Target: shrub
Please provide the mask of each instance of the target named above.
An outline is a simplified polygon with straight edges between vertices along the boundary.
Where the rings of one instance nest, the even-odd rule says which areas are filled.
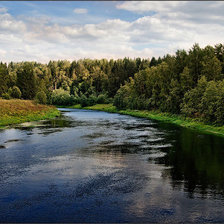
[[[52,104],[52,92],[51,91],[47,91],[47,95],[46,93],[47,99],[47,104]]]
[[[109,100],[107,94],[100,94],[97,98],[97,103],[100,104],[109,103]]]
[[[88,97],[85,97],[87,96],[83,94],[79,99],[80,100],[79,103],[80,103],[82,107],[91,106],[95,105],[95,104],[99,103],[98,99],[99,98],[94,95],[93,94]],[[106,103],[106,101],[101,99],[100,103],[101,102],[102,103]]]
[[[114,102],[113,105],[117,107],[119,109],[123,109],[128,108],[129,100],[130,102],[130,97],[127,95],[129,94],[126,90],[126,86],[122,86],[117,92],[114,98]]]
[[[80,103],[82,107],[88,106],[88,102],[87,97],[83,94],[80,98]]]
[[[71,96],[71,100],[70,100],[72,104],[72,105],[79,104],[80,104],[80,97],[72,95]]]
[[[7,93],[3,93],[2,96],[3,99],[5,99],[9,100],[11,98],[9,94]]]
[[[52,104],[58,105],[62,105],[66,106],[67,105],[71,105],[75,104],[76,99],[73,95],[71,96],[69,92],[62,89],[57,89],[55,90],[54,90],[51,96]]]
[[[41,91],[37,93],[35,99],[36,102],[40,104],[46,104],[47,102],[47,97],[44,91]]]
[[[11,97],[12,92],[12,88],[10,87],[7,92],[10,97]]]
[[[91,106],[96,104],[97,102],[97,97],[95,95],[91,95],[87,98],[87,102],[88,106]]]
[[[80,103],[82,107],[90,106],[94,105],[98,103],[99,104],[109,103],[113,101],[112,100],[108,98],[109,97],[105,94],[100,94],[98,97],[94,94],[93,94],[88,97],[84,94],[83,93],[79,99],[76,98],[76,102],[78,99],[78,103],[77,101],[76,104]]]
[[[20,99],[21,97],[21,93],[20,89],[16,86],[15,86],[11,89],[11,93],[10,94],[12,98],[16,98]]]

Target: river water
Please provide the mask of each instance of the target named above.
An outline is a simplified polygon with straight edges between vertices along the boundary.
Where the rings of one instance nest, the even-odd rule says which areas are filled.
[[[35,122],[31,127],[24,125],[0,131],[0,222],[154,222],[224,222],[224,138],[203,134],[187,129],[146,119],[104,112],[73,109],[61,109],[63,116],[50,121]]]

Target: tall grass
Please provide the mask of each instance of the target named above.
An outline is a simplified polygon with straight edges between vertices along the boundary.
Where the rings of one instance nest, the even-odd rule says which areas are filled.
[[[37,104],[30,100],[22,100],[16,99],[8,100],[0,99],[0,126],[1,128],[8,125],[20,123],[29,121],[33,121],[45,119],[52,118],[59,115],[61,113],[53,106],[52,106]]]

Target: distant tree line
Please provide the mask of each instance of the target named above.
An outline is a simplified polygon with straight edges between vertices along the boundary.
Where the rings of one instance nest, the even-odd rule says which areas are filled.
[[[5,63],[0,63],[0,97],[7,99],[13,98],[34,99],[40,103],[47,104],[64,105],[81,104],[82,106],[93,105],[97,103],[106,103],[113,102],[116,107],[120,109],[124,109],[128,108],[133,109],[156,110],[197,118],[220,125],[224,125],[224,45],[220,44],[213,46],[208,46],[201,48],[196,43],[189,51],[179,50],[173,55],[168,54],[161,58],[142,59],[140,58],[133,59],[127,58],[115,60],[108,60],[104,59],[98,60],[84,59],[71,62],[65,60],[51,61],[47,64],[43,64],[35,62]]]
[[[51,61],[47,64],[43,64],[35,62],[23,62],[17,63],[11,62],[7,65],[6,63],[0,63],[0,96],[4,98],[9,99],[13,97],[27,99],[37,99],[39,100],[43,98],[42,103],[68,105],[76,103],[82,103],[86,105],[97,103],[99,102],[104,103],[111,101],[117,91],[125,82],[129,77],[133,77],[135,73],[150,66],[150,60],[137,58],[136,59],[124,58],[125,59],[109,60],[104,59],[100,60],[94,60],[86,59],[70,62],[65,60]],[[153,63],[158,63],[156,58]],[[17,90],[18,94],[12,94]]]

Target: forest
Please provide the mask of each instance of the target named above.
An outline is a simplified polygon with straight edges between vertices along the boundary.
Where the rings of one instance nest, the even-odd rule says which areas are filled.
[[[201,48],[197,43],[190,50],[177,50],[175,55],[167,55],[157,58],[145,59],[137,58],[133,59],[127,58],[114,60],[100,59],[102,60],[84,59],[70,62],[66,60],[51,61],[47,64],[35,62],[20,62],[0,63],[0,96],[4,99],[10,99],[14,98],[23,99],[32,99],[41,104],[68,105],[81,104],[82,107],[96,104],[107,103],[112,103],[119,109],[156,110],[173,114],[180,114],[187,117],[196,118],[203,121],[217,125],[224,125],[224,44],[218,44],[214,46],[208,46]]]

